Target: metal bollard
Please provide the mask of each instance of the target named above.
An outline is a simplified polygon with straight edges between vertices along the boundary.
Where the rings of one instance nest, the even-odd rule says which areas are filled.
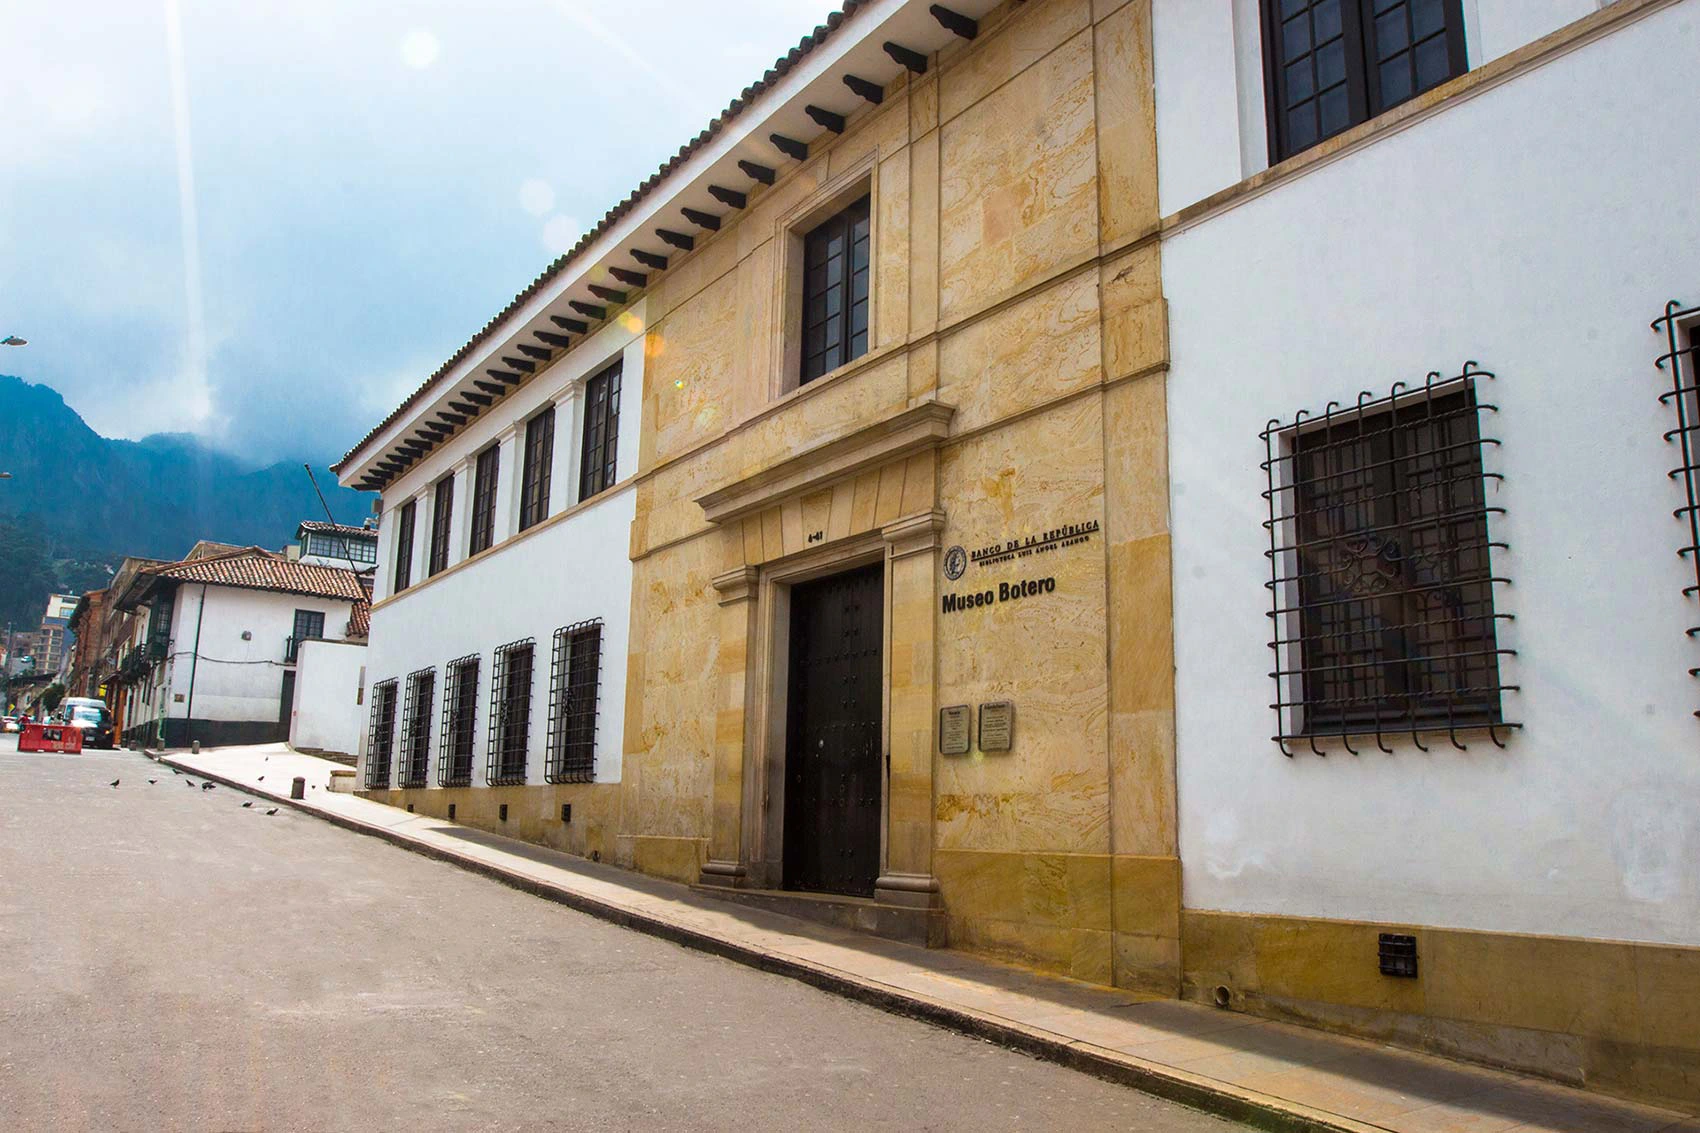
[[[291,800],[303,800],[305,796],[305,777],[298,776],[293,778],[290,794]]]

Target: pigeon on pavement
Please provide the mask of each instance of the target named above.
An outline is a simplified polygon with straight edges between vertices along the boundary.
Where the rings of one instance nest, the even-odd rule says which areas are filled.
[[[265,779],[264,775],[257,777],[256,782],[261,782]]]
[[[252,801],[248,801],[241,804],[243,808],[250,808],[254,805]]]
[[[187,779],[185,780],[186,785],[192,788],[195,786],[194,781]]]
[[[216,784],[209,782],[202,782],[201,787],[202,791],[215,789]]]
[[[109,785],[114,788],[118,787],[120,783],[121,779],[114,779]]]
[[[272,808],[264,812],[268,815],[274,815],[278,813],[278,808]]]
[[[153,779],[148,779],[147,782],[151,785],[157,784],[157,780]]]

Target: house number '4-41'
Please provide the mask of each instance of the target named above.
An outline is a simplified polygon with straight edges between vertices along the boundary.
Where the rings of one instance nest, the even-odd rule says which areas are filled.
[[[807,541],[810,545],[824,540],[824,530],[817,530],[808,534]]]

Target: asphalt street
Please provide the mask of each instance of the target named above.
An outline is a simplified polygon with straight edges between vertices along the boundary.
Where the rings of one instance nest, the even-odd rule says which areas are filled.
[[[549,1129],[1012,1129],[1228,1131],[1228,1123],[1096,1079],[633,932],[295,812],[222,787],[210,790],[134,752],[21,755],[8,735],[0,743],[0,1116],[4,1129],[194,1130]]]

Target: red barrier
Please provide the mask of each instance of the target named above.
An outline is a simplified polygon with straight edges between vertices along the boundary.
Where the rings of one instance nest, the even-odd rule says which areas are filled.
[[[33,722],[24,726],[20,734],[18,748],[19,752],[46,752],[79,753],[83,751],[83,730],[79,727],[38,723]]]

